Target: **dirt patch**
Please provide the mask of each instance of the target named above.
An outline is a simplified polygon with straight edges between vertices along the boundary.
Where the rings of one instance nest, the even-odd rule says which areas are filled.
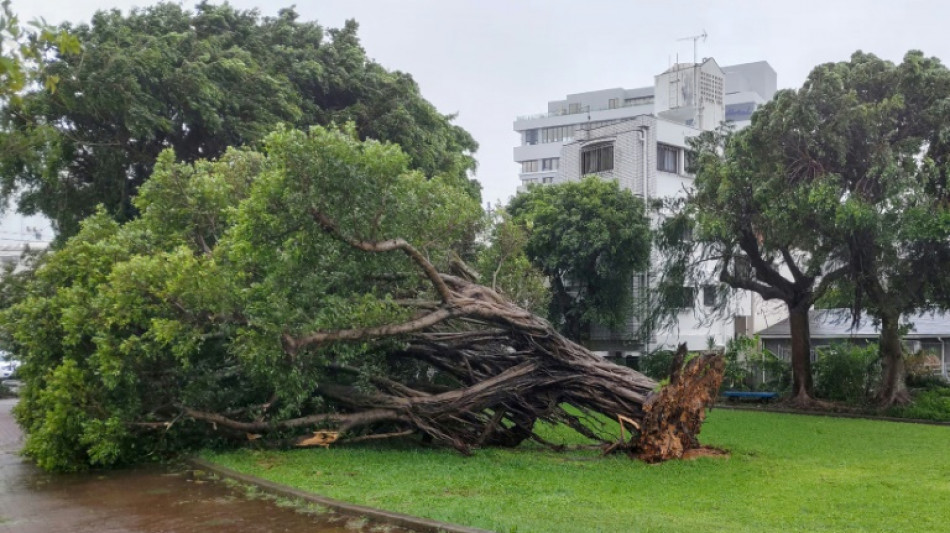
[[[726,450],[720,449],[718,448],[705,446],[703,447],[687,450],[681,459],[688,460],[693,460],[702,457],[725,458],[730,457],[730,453]]]

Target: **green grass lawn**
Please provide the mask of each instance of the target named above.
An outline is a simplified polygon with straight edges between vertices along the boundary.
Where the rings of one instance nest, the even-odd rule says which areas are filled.
[[[703,443],[731,450],[731,458],[705,458],[648,465],[620,456],[603,457],[591,452],[555,453],[528,447],[512,450],[486,449],[467,459],[450,450],[386,445],[340,447],[282,452],[240,451],[229,453],[206,453],[203,457],[233,469],[337,499],[435,519],[504,532],[657,531],[950,531],[950,428],[875,421],[721,410],[712,411],[702,433]]]

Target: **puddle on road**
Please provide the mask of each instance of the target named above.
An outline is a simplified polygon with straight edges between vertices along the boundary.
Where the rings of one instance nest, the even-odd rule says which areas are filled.
[[[348,517],[284,500],[272,500],[258,493],[250,499],[247,492],[256,493],[253,489],[197,478],[187,471],[172,471],[158,467],[74,475],[56,475],[44,473],[11,452],[0,452],[0,532],[15,531],[24,533],[58,531],[109,533],[239,533],[304,533],[341,533],[368,532],[407,533],[405,529],[370,523],[360,518]]]

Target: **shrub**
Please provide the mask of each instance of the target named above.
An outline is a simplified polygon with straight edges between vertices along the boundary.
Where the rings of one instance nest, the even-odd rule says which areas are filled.
[[[907,418],[922,419],[942,421],[950,421],[950,386],[943,386],[927,390],[916,395],[913,402],[906,406],[892,408],[888,413],[889,415]]]
[[[830,346],[818,348],[818,358],[814,366],[815,392],[819,398],[859,405],[868,403],[877,384],[880,374],[880,364],[877,344],[862,346],[847,344],[838,344]]]
[[[757,390],[765,390],[783,392],[789,389],[791,381],[791,371],[789,363],[774,355],[771,351],[760,348],[758,338],[741,336],[728,342],[724,354],[726,362],[722,389]]]
[[[905,357],[905,367],[907,375],[907,383],[909,387],[924,388],[930,388],[937,387],[947,384],[941,375],[934,372],[939,372],[940,364],[940,360],[938,356],[930,351],[922,351]]]
[[[670,371],[675,352],[671,350],[656,350],[640,360],[639,364],[640,368],[640,372],[658,381],[670,378]]]

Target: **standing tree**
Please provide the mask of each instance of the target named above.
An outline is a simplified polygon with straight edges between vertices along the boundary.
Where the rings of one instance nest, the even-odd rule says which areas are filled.
[[[664,263],[657,293],[660,302],[655,308],[660,315],[675,309],[680,287],[703,285],[716,281],[731,288],[755,292],[766,300],[780,300],[787,306],[792,336],[792,380],[791,403],[806,406],[812,403],[813,388],[810,355],[809,310],[835,279],[842,277],[846,269],[829,267],[829,257],[836,244],[813,230],[818,221],[834,216],[837,201],[833,190],[817,189],[791,177],[797,169],[784,159],[783,138],[775,136],[773,124],[791,92],[779,92],[775,99],[758,110],[750,127],[735,133],[725,130],[701,134],[692,142],[697,155],[696,179],[685,201],[673,204],[672,215],[663,222],[656,241]],[[730,299],[724,296],[717,299],[713,313],[732,312]]]
[[[903,314],[926,308],[946,308],[950,303],[946,272],[950,262],[950,141],[945,130],[950,120],[950,72],[937,58],[926,58],[921,52],[911,51],[899,65],[857,51],[848,62],[821,65],[814,70],[789,107],[790,127],[798,129],[798,144],[789,144],[788,149],[799,151],[802,164],[815,170],[803,177],[814,186],[839,191],[840,204],[837,217],[821,226],[823,234],[832,235],[843,245],[836,260],[850,268],[849,283],[843,286],[850,291],[855,321],[864,310],[881,322],[880,349],[883,375],[878,397],[883,407],[910,401],[906,386],[900,321]]]
[[[550,186],[534,187],[512,199],[508,209],[514,218],[528,230],[526,252],[532,263],[548,277],[552,292],[550,317],[570,339],[578,341],[586,337],[592,321],[615,327],[630,319],[633,275],[649,266],[651,243],[649,226],[642,201],[616,183],[589,176],[580,181]]]
[[[884,374],[879,395],[884,406],[906,401],[900,330],[900,315],[921,308],[947,307],[949,293],[943,272],[950,264],[950,226],[948,220],[950,144],[944,130],[950,119],[950,73],[939,61],[911,51],[899,66],[859,51],[847,62],[816,66],[800,90],[781,91],[755,114],[752,125],[719,143],[722,138],[707,134],[699,143],[700,164],[695,187],[682,218],[670,226],[669,236],[676,224],[697,223],[697,252],[690,246],[677,246],[668,237],[666,249],[679,250],[673,254],[672,279],[697,270],[688,267],[695,258],[716,263],[719,279],[733,287],[754,290],[766,298],[779,298],[788,304],[793,333],[794,397],[803,399],[810,389],[807,309],[831,286],[838,285],[837,295],[847,294],[856,318],[865,310],[881,322],[880,349]]]
[[[254,11],[239,11],[226,4],[217,6],[202,1],[192,14],[169,2],[122,15],[118,10],[97,13],[89,25],[63,26],[82,41],[82,53],[74,55],[72,47],[45,57],[41,80],[56,85],[56,92],[34,91],[3,108],[0,136],[0,178],[4,200],[19,192],[20,212],[45,214],[64,238],[77,232],[79,222],[102,204],[117,221],[131,220],[137,213],[132,199],[151,171],[159,153],[170,146],[183,161],[219,157],[228,146],[255,145],[280,122],[302,127],[354,121],[361,137],[397,142],[408,152],[413,166],[430,176],[448,174],[477,199],[480,189],[466,174],[475,167],[472,152],[478,147],[473,138],[425,100],[410,75],[388,71],[369,59],[358,41],[356,22],[348,21],[344,28],[326,31],[317,24],[297,22],[293,9],[282,10],[276,18],[262,18]]]

